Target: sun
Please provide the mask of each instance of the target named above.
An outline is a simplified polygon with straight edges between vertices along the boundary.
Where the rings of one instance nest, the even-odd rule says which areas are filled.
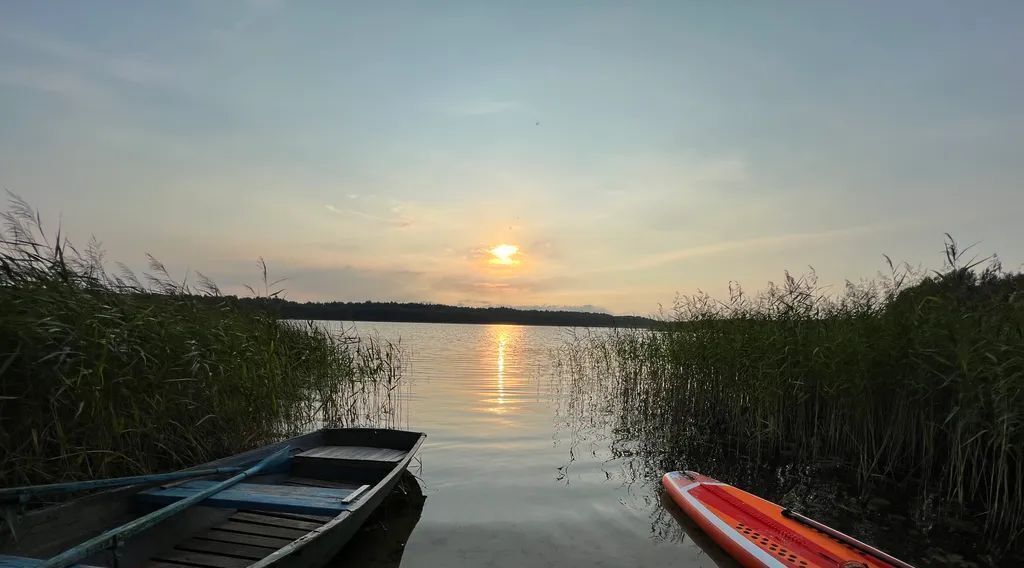
[[[490,264],[509,266],[519,264],[519,260],[511,258],[519,252],[519,246],[508,244],[500,244],[488,250],[492,256],[489,260]]]

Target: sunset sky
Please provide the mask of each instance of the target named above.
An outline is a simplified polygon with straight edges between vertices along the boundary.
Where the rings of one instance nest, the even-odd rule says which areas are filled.
[[[113,260],[141,269],[149,252],[180,274],[199,269],[232,293],[259,279],[255,261],[262,255],[294,299],[433,301],[456,304],[594,308],[619,313],[652,313],[678,293],[723,292],[731,279],[751,290],[812,265],[826,285],[872,276],[883,267],[882,254],[938,268],[945,231],[1018,269],[1024,258],[1024,2],[945,2],[931,1],[741,3],[465,2],[8,2],[0,6],[0,187],[22,196],[80,243],[95,234]]]

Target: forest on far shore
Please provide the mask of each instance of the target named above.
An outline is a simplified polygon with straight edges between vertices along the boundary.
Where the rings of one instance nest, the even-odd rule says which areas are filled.
[[[243,298],[236,299],[243,306],[271,311],[283,318],[301,320],[372,321],[436,323],[501,324],[541,325],[583,327],[650,327],[656,322],[652,319],[636,316],[620,316],[603,313],[560,310],[520,309],[504,307],[472,307],[419,303],[377,302],[298,302],[277,298]]]

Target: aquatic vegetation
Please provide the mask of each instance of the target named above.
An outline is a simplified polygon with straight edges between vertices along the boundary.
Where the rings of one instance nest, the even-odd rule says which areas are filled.
[[[706,458],[729,456],[759,464],[813,463],[853,472],[861,488],[885,486],[942,506],[985,530],[994,549],[1019,548],[1024,522],[1024,275],[1005,272],[993,257],[969,262],[950,238],[946,247],[946,267],[929,275],[890,263],[890,275],[880,280],[849,284],[838,297],[819,287],[814,274],[786,279],[750,296],[734,285],[729,298],[717,299],[705,294],[679,298],[663,325],[655,331],[633,330],[577,338],[561,359],[575,377],[591,376],[610,382],[620,428],[670,439],[647,441],[653,454],[673,445],[703,445]],[[715,464],[683,463],[706,472],[714,475]]]
[[[166,470],[202,462],[321,425],[382,424],[394,420],[397,398],[390,394],[401,377],[401,358],[397,346],[378,340],[363,341],[330,332],[312,323],[286,322],[262,310],[240,307],[236,299],[222,296],[214,284],[200,274],[196,285],[174,281],[160,263],[151,258],[151,274],[140,279],[126,270],[112,275],[105,270],[101,250],[95,242],[79,250],[58,232],[49,238],[38,216],[22,201],[14,199],[2,219],[5,225],[0,242],[0,485],[15,485]]]

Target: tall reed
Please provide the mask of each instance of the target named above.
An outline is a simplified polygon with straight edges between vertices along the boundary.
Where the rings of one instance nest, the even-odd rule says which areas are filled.
[[[0,246],[0,486],[156,471],[199,463],[321,424],[364,423],[392,419],[366,408],[368,397],[397,383],[401,356],[391,344],[354,342],[310,323],[283,322],[265,312],[241,309],[200,274],[198,286],[172,280],[160,262],[151,261],[152,274],[140,279],[125,270],[115,276],[105,271],[101,251],[95,242],[80,250],[58,233],[49,239],[38,216],[23,202],[14,198],[6,214]]]
[[[752,297],[734,285],[729,298],[720,300],[704,294],[679,298],[665,324],[656,331],[626,331],[596,338],[569,362],[580,368],[602,368],[614,382],[624,422],[653,421],[645,430],[711,445],[759,463],[824,462],[853,470],[863,486],[884,481],[923,495],[937,495],[954,509],[975,514],[995,545],[1019,547],[1024,524],[1024,275],[1004,272],[994,258],[969,263],[950,239],[944,269],[926,276],[890,263],[891,274],[884,280],[851,284],[837,297],[818,286],[814,273],[800,278],[789,276]]]

